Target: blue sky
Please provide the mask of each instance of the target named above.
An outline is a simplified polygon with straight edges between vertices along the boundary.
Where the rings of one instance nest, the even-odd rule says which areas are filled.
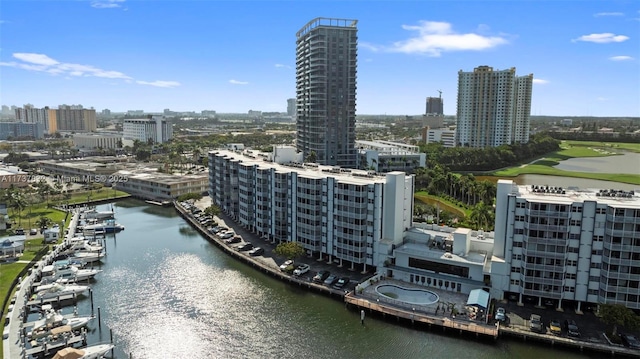
[[[314,17],[357,18],[359,35],[357,114],[381,114],[416,115],[425,112],[425,98],[442,92],[446,114],[454,115],[456,111],[458,70],[471,71],[478,66],[487,65],[500,70],[515,67],[518,75],[534,74],[532,115],[587,116],[640,116],[640,2],[636,1],[336,1],[173,1],[107,0],[31,1],[3,0],[0,4],[0,103],[6,105],[32,104],[38,107],[77,104],[97,109],[161,111],[166,108],[176,111],[215,110],[219,112],[286,111],[286,99],[295,96],[295,33]]]

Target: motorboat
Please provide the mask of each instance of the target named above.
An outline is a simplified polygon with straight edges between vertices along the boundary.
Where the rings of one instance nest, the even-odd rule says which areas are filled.
[[[110,219],[100,223],[91,224],[83,226],[81,230],[92,232],[90,231],[109,233],[116,233],[124,230],[124,226],[115,222],[116,221],[112,219]]]
[[[104,258],[105,254],[104,252],[87,252],[79,251],[71,254],[70,253],[68,258],[71,260],[78,260],[82,261],[86,263],[90,263],[97,262]]]
[[[89,286],[69,284],[53,283],[38,286],[35,291],[36,293],[34,299],[45,299],[54,298],[62,296],[74,294],[79,295],[89,291],[90,287]]]
[[[54,263],[54,264],[43,267],[42,272],[42,281],[53,282],[63,282],[70,283],[89,280],[102,271],[98,269],[81,269],[72,263],[75,261],[66,260],[62,260]]]
[[[87,219],[95,219],[99,220],[114,219],[115,215],[114,211],[98,211],[94,209],[83,212],[85,213],[84,214],[84,218]]]
[[[72,347],[68,347],[60,350],[53,356],[53,359],[97,359],[101,358],[107,354],[111,350],[115,347],[113,344],[99,344],[97,345],[90,346],[83,348],[77,349]]]
[[[32,330],[27,334],[29,338],[35,339],[50,335],[52,329],[63,326],[70,326],[73,331],[80,329],[88,325],[89,322],[95,318],[92,316],[84,316],[66,317],[60,313],[52,309],[48,309],[45,313],[44,318],[41,319],[35,322]]]
[[[68,251],[74,251],[95,252],[100,252],[104,250],[104,246],[96,241],[92,241],[79,237],[80,238],[70,240],[66,242],[68,246]]]

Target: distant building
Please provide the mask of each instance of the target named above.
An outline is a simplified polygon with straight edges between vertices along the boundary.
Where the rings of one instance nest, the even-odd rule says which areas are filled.
[[[256,119],[258,119],[262,118],[262,111],[250,110],[249,109],[248,114],[249,118]]]
[[[81,150],[85,149],[87,150],[104,149],[102,150],[111,149],[118,149],[122,148],[122,134],[116,133],[91,133],[87,134],[73,134],[73,143],[75,147]]]
[[[507,144],[520,143],[525,143],[529,142],[530,126],[530,116],[533,75],[517,77],[515,73],[515,68],[495,71],[490,66],[479,66],[472,72],[458,71],[458,94],[456,140],[458,145],[478,148],[489,147],[495,147]]]
[[[29,185],[30,175],[26,172],[22,171],[19,167],[15,166],[8,166],[2,165],[0,168],[0,188],[4,189],[12,187],[25,187]],[[2,209],[0,206],[0,216],[2,216]],[[6,205],[3,213],[6,215]]]
[[[97,130],[97,121],[95,109],[83,109],[81,105],[60,105],[55,112],[57,128],[57,131],[76,132],[91,132]],[[51,125],[48,130],[51,134]]]
[[[15,122],[0,122],[0,140],[5,140],[13,138],[26,138],[39,139],[43,138],[44,128],[43,124],[39,123]]]
[[[130,140],[138,140],[142,142],[146,142],[150,140],[154,143],[163,143],[172,139],[173,131],[172,124],[161,116],[153,116],[149,115],[147,119],[125,119],[123,125],[123,138]]]
[[[208,180],[209,176],[206,172],[194,174],[176,174],[160,173],[154,168],[142,168],[138,169],[128,169],[117,171],[114,176],[127,180],[118,181],[113,184],[116,189],[126,192],[137,198],[160,201],[173,200],[182,195],[193,193],[206,194],[208,191]]]
[[[201,113],[202,116],[215,118],[216,116],[216,111],[212,110],[202,110]]]
[[[290,116],[295,116],[296,112],[296,99],[294,98],[291,98],[287,99],[287,115]]]
[[[101,111],[101,115],[104,117],[111,117],[111,110],[108,109],[104,109]]]
[[[443,105],[443,101],[442,97],[427,97],[426,100],[426,110],[425,114],[430,115],[428,114],[435,115],[442,115],[444,114],[443,109],[444,109]]]
[[[319,164],[336,165],[350,169],[356,166],[355,131],[356,101],[357,49],[357,20],[326,18],[315,18],[296,33],[296,101],[297,105],[296,122],[297,133],[296,146],[306,159],[313,151]]]
[[[423,136],[423,141],[427,144],[436,142],[440,143],[445,147],[456,147],[456,140],[455,138],[456,134],[456,130],[454,129],[441,128],[437,129],[431,129],[428,127],[424,129]]]
[[[55,133],[57,130],[57,121],[56,110],[45,107],[41,109],[35,108],[31,104],[27,104],[20,108],[15,108],[15,117],[17,122],[36,123],[41,124],[45,132],[51,134]]]
[[[432,114],[428,114],[422,117],[422,126],[424,126],[435,129],[438,128],[442,128],[444,125],[444,115]]]
[[[418,146],[388,141],[367,141],[357,140],[356,144],[358,151],[358,168],[370,170],[377,172],[390,172],[394,171],[413,172],[418,168],[426,166],[426,153],[420,152]]]
[[[144,110],[128,110],[126,114],[128,116],[144,116]]]

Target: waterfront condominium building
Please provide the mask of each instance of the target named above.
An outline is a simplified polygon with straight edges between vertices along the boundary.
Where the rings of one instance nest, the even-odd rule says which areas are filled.
[[[519,301],[532,300],[539,305],[551,302],[559,308],[566,304],[573,304],[578,311],[583,303],[621,304],[633,309],[640,309],[640,196],[632,191],[602,190],[593,189],[583,190],[544,186],[517,186],[510,180],[499,180],[496,201],[496,224],[491,272],[494,297],[508,296]]]
[[[209,172],[210,194],[214,203],[237,222],[258,235],[273,242],[296,242],[302,245],[310,256],[358,270],[369,270],[381,265],[391,252],[393,245],[401,243],[405,229],[411,227],[412,219],[414,177],[401,172],[391,172],[381,176],[366,171],[290,161],[296,159],[296,149],[292,147],[277,147],[272,154],[248,150],[235,151],[225,150],[209,152]]]
[[[297,148],[306,158],[313,152],[316,156],[316,163],[352,168],[356,165],[355,132],[357,50],[357,20],[325,18],[315,18],[296,33],[296,102]]]
[[[515,68],[494,71],[492,67],[486,66],[479,66],[472,72],[458,71],[458,92],[456,141],[458,145],[478,148],[489,147],[495,147],[506,144],[525,143],[529,141],[529,128],[533,74],[517,77],[515,73]]]
[[[140,119],[125,119],[123,123],[123,137],[127,140],[138,140],[142,142],[147,142],[150,140],[154,143],[163,143],[172,139],[172,124],[161,116],[153,116],[149,115],[148,118]]]

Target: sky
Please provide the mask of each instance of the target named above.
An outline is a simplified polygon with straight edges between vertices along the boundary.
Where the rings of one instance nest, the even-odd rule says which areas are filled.
[[[494,1],[326,1],[108,0],[1,0],[0,5],[0,104],[21,106],[28,103],[37,107],[80,104],[86,108],[109,109],[113,112],[142,109],[147,112],[215,110],[219,113],[246,113],[250,110],[286,112],[286,99],[295,97],[295,33],[315,17],[358,19],[357,114],[417,115],[425,113],[425,97],[442,95],[445,115],[456,115],[458,71],[472,71],[476,67],[486,65],[500,71],[514,67],[518,76],[534,74],[531,115],[570,116],[640,116],[640,2],[636,0]]]

